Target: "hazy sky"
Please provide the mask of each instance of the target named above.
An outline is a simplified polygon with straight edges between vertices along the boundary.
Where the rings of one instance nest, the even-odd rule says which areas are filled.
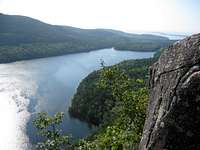
[[[200,0],[0,0],[0,12],[8,14],[13,14],[29,16],[43,21],[48,23],[62,25],[67,25],[76,27],[87,28],[107,28],[118,29],[126,31],[150,31],[173,32],[190,32],[195,33],[200,32]]]

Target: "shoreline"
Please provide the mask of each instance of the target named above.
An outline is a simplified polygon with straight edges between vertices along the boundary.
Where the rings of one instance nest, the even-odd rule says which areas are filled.
[[[20,59],[15,61],[1,62],[0,60],[0,64],[10,64],[24,61],[33,60],[41,59],[46,58],[60,57],[68,55],[79,54],[84,53],[88,53],[101,50],[112,49],[117,51],[126,52],[134,52],[145,53],[149,53],[156,52],[160,49],[150,50],[135,50],[121,49],[117,49],[113,47],[108,47],[110,48],[106,48],[91,50],[80,52],[70,52],[66,54],[56,55],[42,57],[41,55],[41,57],[39,56],[34,58]]]

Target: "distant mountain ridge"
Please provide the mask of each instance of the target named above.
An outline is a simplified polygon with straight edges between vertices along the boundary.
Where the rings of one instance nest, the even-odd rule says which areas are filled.
[[[121,31],[106,29],[83,29],[66,26],[51,25],[38,20],[23,16],[11,15],[0,14],[0,62],[10,62],[18,60],[37,58],[52,56],[62,55],[70,53],[83,52],[93,50],[113,47],[116,49],[124,50],[145,51],[154,51],[167,46],[171,43],[169,39],[161,36],[149,35],[141,35],[126,33]]]
[[[185,38],[189,36],[191,34],[189,33],[185,34],[187,33],[170,33],[156,32],[152,32],[153,35],[156,35],[166,37],[172,40],[180,40]]]

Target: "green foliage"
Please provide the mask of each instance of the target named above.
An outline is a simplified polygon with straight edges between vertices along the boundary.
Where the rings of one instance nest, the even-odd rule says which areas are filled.
[[[98,110],[99,107],[110,108],[108,109],[104,109],[102,120],[100,123],[99,129],[97,131],[91,138],[85,140],[81,140],[80,143],[74,146],[74,149],[87,150],[123,150],[136,149],[141,137],[142,132],[145,119],[145,115],[147,104],[148,96],[148,92],[145,86],[145,81],[147,77],[147,72],[146,70],[148,67],[143,64],[148,64],[150,60],[145,60],[126,61],[120,64],[110,67],[103,67],[98,73],[98,77],[95,81],[94,87],[100,91],[104,91],[106,93],[110,93],[110,97],[102,97],[98,99],[94,98],[90,102],[90,97],[88,97],[88,102],[86,98],[85,101],[88,112],[89,112],[93,103],[98,103],[98,101],[104,101],[103,106],[95,105],[95,107],[92,107],[92,110]],[[131,67],[134,71],[138,69],[139,76],[132,73],[127,65],[132,63]],[[77,109],[81,110],[82,102]],[[89,85],[95,80],[89,80]],[[139,73],[139,69],[140,67],[140,72],[145,71],[146,73]]]
[[[109,90],[110,89],[104,90],[98,89],[96,85],[100,76],[100,74],[99,73],[95,71],[86,78],[85,78],[83,82],[81,82],[77,90],[77,92],[74,96],[71,107],[70,106],[69,111],[70,115],[89,122],[93,124],[97,125],[101,123],[105,114],[113,105],[113,101],[111,93]]]
[[[100,84],[98,85],[104,89],[107,88],[111,88],[112,94],[116,100],[115,105],[112,109],[110,113],[112,113],[112,122],[108,122],[111,126],[106,127],[106,131],[98,138],[101,147],[111,149],[121,149],[125,147],[135,146],[139,142],[145,118],[146,106],[147,105],[148,93],[145,87],[138,88],[134,91],[132,87],[137,84],[143,84],[145,80],[141,79],[130,79],[124,72],[120,72],[119,68],[115,67],[111,69],[105,68],[102,70]]]
[[[74,116],[82,119],[91,123],[94,123],[94,122],[89,119],[94,118],[99,121],[95,123],[100,126],[97,131],[90,137],[88,139],[82,140],[77,144],[72,146],[74,150],[122,150],[139,149],[137,147],[141,137],[144,123],[145,119],[145,114],[147,105],[148,97],[148,91],[146,86],[146,82],[148,78],[148,69],[151,64],[158,60],[160,55],[163,50],[161,50],[151,59],[129,60],[110,67],[105,67],[104,61],[100,62],[103,69],[96,71],[92,73],[81,82],[77,90],[77,92],[72,100],[72,105],[70,109],[70,114]]]
[[[103,89],[98,87],[99,80],[101,79],[102,73],[110,77],[110,82],[115,82],[111,79],[117,78],[118,78],[116,81],[121,78],[129,78],[129,81],[127,81],[125,81],[127,83],[121,83],[125,80],[118,80],[120,81],[115,83],[118,84],[118,87],[127,86],[127,88],[131,88],[132,90],[136,90],[137,88],[144,87],[146,81],[148,77],[148,68],[152,61],[151,59],[143,59],[141,60],[131,60],[125,61],[119,64],[112,67],[107,67],[102,70],[96,71],[92,73],[81,82],[77,90],[77,91],[72,100],[72,104],[69,110],[70,114],[70,115],[74,116],[91,123],[94,124],[98,125],[102,123],[106,120],[105,118],[111,119],[110,118],[111,113],[108,113],[112,108],[115,104],[116,99],[113,97],[112,93],[111,88],[106,85],[104,85],[108,87]],[[139,79],[143,79],[144,83],[139,83]],[[121,77],[116,77],[120,74],[118,73],[121,72]],[[130,80],[130,82],[134,82],[131,84],[127,85]],[[114,90],[119,90],[119,94],[120,93],[121,89],[116,89]],[[105,80],[101,80],[107,84]],[[111,75],[111,71],[113,72]],[[137,82],[135,81],[138,80]]]
[[[33,123],[38,130],[38,132],[45,140],[45,141],[37,143],[36,148],[36,149],[41,150],[59,150],[64,149],[62,148],[68,145],[69,145],[69,140],[68,136],[61,135],[61,130],[57,128],[62,121],[62,119],[64,115],[64,113],[57,113],[52,117],[48,116],[47,113],[42,112],[44,113],[39,113],[37,117],[33,122]]]

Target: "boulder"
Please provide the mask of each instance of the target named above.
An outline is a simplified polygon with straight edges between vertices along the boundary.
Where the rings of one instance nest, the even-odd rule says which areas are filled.
[[[142,138],[139,147],[140,150],[190,150],[200,149],[200,34],[196,34],[185,39],[177,42],[164,51],[157,62],[150,68],[150,77],[149,81],[150,97]]]

